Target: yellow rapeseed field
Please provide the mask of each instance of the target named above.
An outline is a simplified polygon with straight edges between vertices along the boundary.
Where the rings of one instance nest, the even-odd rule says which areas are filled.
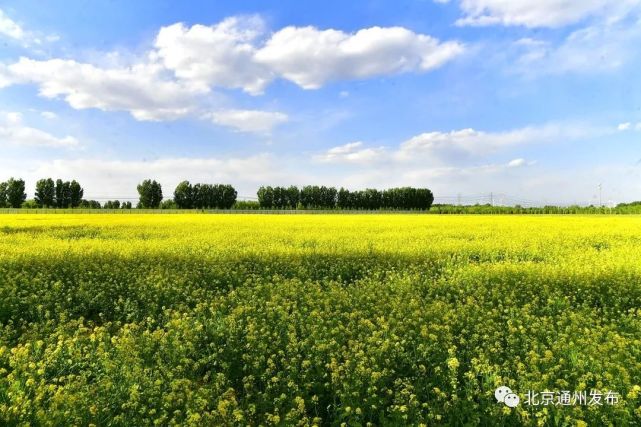
[[[555,216],[317,215],[91,214],[39,215],[0,215],[0,424],[17,425],[501,425],[641,425],[641,216]],[[505,385],[521,398],[514,409],[496,401],[494,390]],[[588,401],[564,403],[556,398],[585,392]],[[555,395],[551,404],[539,395],[547,392]]]

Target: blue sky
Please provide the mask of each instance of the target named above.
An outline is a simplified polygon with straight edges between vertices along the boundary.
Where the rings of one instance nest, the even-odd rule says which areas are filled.
[[[148,177],[160,180],[168,197],[179,181],[232,183],[242,196],[254,196],[258,185],[327,184],[357,189],[406,185],[430,187],[440,197],[505,194],[519,200],[552,203],[596,203],[601,182],[604,203],[641,199],[641,48],[641,0],[445,0],[324,2],[266,1],[211,2],[207,1],[4,1],[0,6],[0,180],[22,176],[31,190],[39,177],[79,178],[89,198],[134,198],[136,183]]]

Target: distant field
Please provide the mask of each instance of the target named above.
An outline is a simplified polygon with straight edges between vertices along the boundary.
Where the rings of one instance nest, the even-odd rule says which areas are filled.
[[[578,425],[641,425],[641,216],[493,216],[379,215],[140,215],[0,215],[0,424],[23,425],[347,425]],[[526,392],[594,390],[618,392],[617,404],[526,406]],[[513,409],[496,402],[494,389],[507,385],[519,395],[522,403]]]

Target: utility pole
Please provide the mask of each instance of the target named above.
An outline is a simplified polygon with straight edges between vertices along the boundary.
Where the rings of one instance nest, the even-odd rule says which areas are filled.
[[[491,191],[490,196],[490,205],[493,206],[493,194]]]
[[[602,207],[602,184],[600,183],[598,184],[599,196],[599,207]]]
[[[461,193],[458,193],[457,196],[457,203],[460,207],[461,203]]]

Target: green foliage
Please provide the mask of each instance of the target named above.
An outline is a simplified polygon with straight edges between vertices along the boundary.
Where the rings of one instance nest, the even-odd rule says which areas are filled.
[[[189,181],[183,181],[179,183],[174,192],[174,200],[177,206],[182,209],[191,209],[193,206],[193,190],[191,185]]]
[[[70,193],[70,182],[65,182],[60,179],[56,179],[55,195],[56,203],[56,207],[61,208],[68,208],[71,202]]]
[[[120,209],[121,205],[121,204],[119,200],[113,200],[115,201],[108,200],[110,201],[105,202],[103,206],[104,209]]]
[[[259,204],[262,208],[269,209],[274,208],[274,192],[273,187],[269,186],[261,186],[257,192],[257,196]]]
[[[15,208],[20,208],[22,204],[26,199],[25,187],[25,183],[23,179],[18,179],[10,178],[6,183],[6,203],[8,207]]]
[[[166,210],[177,209],[178,207],[175,201],[170,199],[169,199],[162,201],[160,208]]]
[[[233,207],[233,209],[240,210],[258,210],[262,207],[260,207],[260,203],[257,201],[236,201],[236,202]]]
[[[83,209],[101,209],[102,206],[101,206],[100,202],[93,200],[86,200],[84,199],[80,201],[79,207]]]
[[[268,186],[259,188],[257,195],[260,206],[265,209],[350,209],[373,210],[383,209],[390,210],[428,210],[432,204],[434,199],[432,192],[428,189],[406,187],[400,188],[393,188],[381,191],[374,189],[368,189],[361,191],[350,191],[343,188],[337,191],[334,187],[316,186],[306,186],[299,190],[296,186],[284,187],[274,187]]]
[[[111,210],[124,209],[132,209],[132,202],[122,202],[118,200],[109,200],[101,206],[99,202],[95,201],[90,201],[82,200],[80,204],[80,208],[94,209],[98,209],[102,208]]]
[[[73,180],[69,183],[69,207],[75,208],[79,206],[82,199],[84,195],[84,190],[77,181]]]
[[[230,185],[218,184],[213,185],[209,184],[196,184],[192,186],[188,181],[182,181],[176,188],[174,192],[174,198],[175,206],[182,209],[230,209],[236,201],[237,193],[235,189]]]
[[[37,206],[41,208],[43,207],[47,208],[51,207],[55,207],[56,197],[56,187],[52,178],[37,180],[35,191],[35,199]]]
[[[37,201],[35,200],[26,200],[22,203],[21,208],[24,209],[36,209],[40,207]]]
[[[0,182],[0,208],[5,208],[9,206],[8,204],[7,195],[7,183],[5,182]]]
[[[36,184],[36,201],[39,207],[74,208],[81,207],[83,199],[84,191],[80,184],[76,180],[68,181],[57,179],[54,184],[53,179],[49,178],[39,180]]]
[[[163,197],[161,185],[156,181],[147,179],[137,186],[137,190],[139,194],[139,200],[138,207],[141,208],[152,209],[159,208]]]

